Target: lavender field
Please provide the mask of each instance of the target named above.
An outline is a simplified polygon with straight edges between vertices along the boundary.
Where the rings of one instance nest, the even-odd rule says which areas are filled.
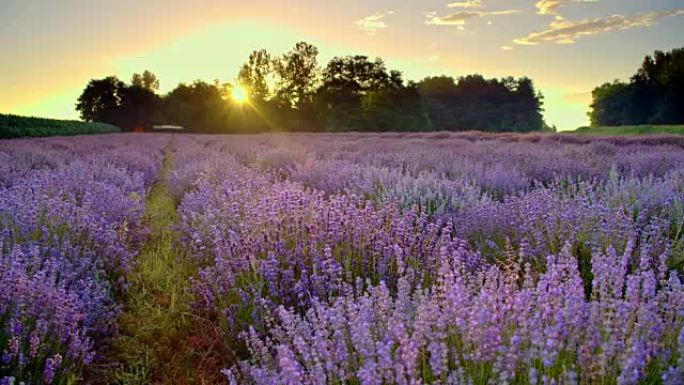
[[[222,136],[130,134],[0,141],[0,384],[149,383],[312,384],[684,384],[684,139],[673,137],[587,137],[563,135],[409,134],[363,134],[350,133]]]

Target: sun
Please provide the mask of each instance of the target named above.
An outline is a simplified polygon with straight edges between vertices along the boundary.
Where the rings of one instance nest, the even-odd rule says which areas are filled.
[[[248,91],[244,86],[240,85],[237,85],[232,88],[231,92],[231,96],[233,100],[239,103],[243,103],[247,102],[249,97],[248,92]]]

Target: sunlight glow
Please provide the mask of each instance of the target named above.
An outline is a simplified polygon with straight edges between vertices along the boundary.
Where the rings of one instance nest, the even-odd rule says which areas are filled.
[[[231,92],[231,96],[233,100],[239,103],[243,103],[247,102],[249,97],[248,95],[248,91],[245,87],[240,85],[237,85],[232,88]]]

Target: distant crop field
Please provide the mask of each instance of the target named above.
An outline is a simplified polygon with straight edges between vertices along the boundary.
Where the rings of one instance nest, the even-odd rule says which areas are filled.
[[[585,127],[569,132],[578,134],[587,135],[616,136],[656,135],[684,135],[684,125],[639,125],[635,126],[608,126],[591,128],[589,127]]]
[[[49,119],[44,118],[17,116],[18,115],[0,114],[0,138],[38,137],[80,135],[87,134],[97,134],[117,132],[121,131],[119,127],[104,123],[90,123],[78,121]]]

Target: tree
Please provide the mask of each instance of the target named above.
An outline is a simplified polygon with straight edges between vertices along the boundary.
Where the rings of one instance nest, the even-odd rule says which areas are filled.
[[[181,83],[162,98],[162,115],[165,122],[171,124],[176,124],[184,127],[190,131],[208,133],[218,133],[241,132],[244,127],[244,122],[240,115],[238,106],[234,105],[226,95],[229,85],[221,84],[217,81],[210,83],[197,80],[191,84]]]
[[[221,92],[215,85],[198,80],[190,84],[181,83],[164,97],[163,104],[163,109],[164,117],[167,123],[180,125],[192,131],[201,132],[211,132],[216,128],[214,124],[215,117],[222,115],[223,109],[221,108],[224,102]]]
[[[456,121],[459,120],[458,111],[451,106],[454,96],[459,92],[453,77],[443,76],[428,77],[418,83],[418,89],[423,99],[426,111],[434,128],[445,130],[450,130],[455,128]]]
[[[611,83],[606,83],[596,88],[592,92],[592,99],[591,110],[589,114],[590,120],[592,126],[616,126],[628,124],[633,120],[627,113],[632,110],[632,105],[630,85],[626,83],[616,80]]]
[[[323,72],[323,83],[318,92],[317,97],[320,113],[330,130],[372,130],[376,131],[395,130],[423,130],[429,128],[429,123],[415,85],[404,86],[400,71],[388,71],[382,59],[371,60],[366,56],[335,57],[328,64]]]
[[[300,110],[306,106],[311,104],[315,91],[319,70],[317,59],[318,49],[314,46],[305,42],[300,42],[295,45],[294,49],[285,54],[278,60],[274,62],[275,71],[278,76],[278,81],[276,91],[276,97],[281,105],[283,105]]]
[[[653,56],[646,56],[636,74],[627,82],[620,82],[606,83],[594,89],[592,93],[593,99],[589,114],[592,126],[615,125],[668,124],[684,124],[684,56],[684,47],[669,52],[655,51]]]
[[[247,88],[252,102],[262,103],[269,98],[270,92],[268,84],[269,78],[273,73],[273,66],[271,56],[265,49],[253,51],[250,55],[247,63],[243,64],[239,72],[238,79],[239,84]]]
[[[511,104],[514,124],[512,126],[513,131],[520,132],[542,131],[546,129],[547,127],[543,120],[543,95],[535,90],[533,82],[530,78],[526,77],[519,78],[517,81],[511,77],[504,81],[506,89],[513,92]]]
[[[138,87],[154,92],[158,91],[160,84],[158,78],[151,71],[145,70],[142,75],[137,73],[134,74],[131,81],[132,86]]]
[[[460,77],[457,81],[447,76],[442,76],[427,78],[420,82],[418,86],[429,116],[434,128],[445,130],[475,130],[501,132],[507,131],[518,132],[540,131],[547,128],[542,117],[543,96],[535,91],[533,83],[529,78],[516,79],[511,77],[500,79],[486,79],[478,74]]]
[[[103,79],[95,79],[91,80],[77,100],[76,109],[84,121],[93,122],[102,122],[120,126],[124,119],[121,113],[120,107],[126,85],[115,76],[111,76]]]
[[[121,95],[121,101],[119,109],[120,121],[120,127],[127,129],[132,129],[140,127],[149,127],[158,119],[160,102],[160,98],[150,88],[134,85],[123,88]]]
[[[450,76],[443,75],[441,76],[427,77],[421,81],[418,85],[421,93],[426,96],[436,97],[445,96],[451,95],[457,92],[457,87],[454,78]]]
[[[150,87],[159,82],[148,76],[142,76],[141,79],[146,79],[147,86],[139,85],[128,86],[116,77],[112,76],[102,79],[91,80],[78,99],[76,108],[80,113],[82,119],[86,121],[98,121],[116,125],[126,130],[152,125],[158,114],[159,98]]]
[[[323,88],[332,92],[351,93],[357,95],[362,95],[367,93],[380,91],[387,88],[395,87],[401,87],[403,82],[401,75],[398,71],[393,71],[388,73],[383,60],[378,58],[372,61],[366,56],[356,55],[357,56],[335,57],[329,62],[323,74]]]
[[[423,131],[430,130],[432,127],[424,107],[417,85],[410,81],[406,86],[385,89],[379,92],[374,92],[364,97],[364,101],[372,98],[372,103],[368,103],[365,107],[366,124],[369,126],[368,130],[383,131]]]
[[[130,128],[161,122],[181,125],[194,132],[329,131],[359,130],[364,131],[470,130],[527,132],[548,129],[542,118],[543,96],[535,90],[532,80],[528,78],[487,79],[477,74],[454,78],[447,76],[428,77],[419,83],[405,82],[400,71],[388,69],[383,59],[360,55],[335,57],[321,70],[318,65],[318,48],[305,42],[299,42],[292,49],[276,59],[266,50],[254,50],[240,69],[236,85],[196,81],[191,84],[181,84],[164,96],[155,95],[160,85],[157,77],[149,71],[133,75],[130,87],[114,77],[91,81],[79,98],[77,108],[84,120],[98,120]],[[679,89],[669,86],[673,79],[681,79],[681,69],[675,56],[659,53],[647,61],[632,82],[639,84],[638,91],[613,92],[613,85],[597,91],[597,96],[619,94],[626,100],[647,99],[658,87],[667,89],[667,101],[659,104],[650,119],[668,119],[678,113]],[[627,121],[635,118],[634,113],[606,116],[608,108],[596,103],[596,120]],[[248,89],[250,103],[239,103],[229,97],[231,88],[239,85]]]

